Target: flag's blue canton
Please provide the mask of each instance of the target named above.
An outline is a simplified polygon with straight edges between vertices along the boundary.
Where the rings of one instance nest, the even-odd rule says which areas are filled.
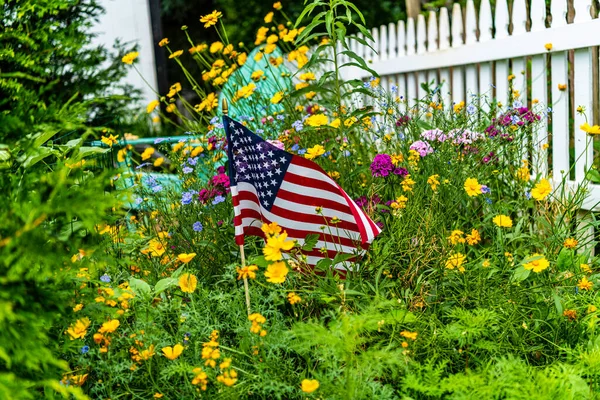
[[[270,211],[289,165],[292,159],[293,155],[282,150],[267,142],[240,124],[224,116],[224,124],[228,141],[229,173],[232,186],[242,181],[252,184],[256,189],[260,203],[266,209]]]

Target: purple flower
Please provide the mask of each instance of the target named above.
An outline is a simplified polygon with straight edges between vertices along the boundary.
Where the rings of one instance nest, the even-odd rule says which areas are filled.
[[[184,174],[188,174],[192,172],[193,172],[193,168],[189,167],[184,167],[182,170]]]
[[[481,193],[483,194],[487,194],[491,193],[491,189],[487,186],[485,185],[481,185]]]
[[[100,279],[102,282],[109,283],[111,280],[110,276],[106,274],[105,274],[101,276]]]
[[[424,141],[419,140],[419,141],[414,142],[410,147],[411,150],[415,150],[419,153],[421,157],[425,157],[427,155],[432,153],[433,149],[429,143]]]
[[[424,131],[421,135],[422,138],[433,142],[433,141],[437,141],[441,143],[445,142],[449,137],[449,136],[445,134],[442,130],[435,128],[437,129],[428,130]]]
[[[374,158],[370,168],[372,172],[372,177],[387,177],[392,171],[394,167],[393,166],[391,158],[388,154],[377,154]]]
[[[203,226],[201,222],[198,221],[193,224],[193,230],[197,232],[202,232],[203,228]]]
[[[197,193],[193,191],[188,191],[190,192],[185,192],[182,194],[182,198],[181,201],[182,205],[186,205],[191,203],[193,199],[193,195]]]
[[[216,195],[212,202],[213,206],[214,205],[221,203],[225,201],[225,198],[223,196],[219,195],[217,197]]]
[[[197,163],[198,159],[197,157],[191,158],[192,157],[188,158],[187,163],[190,165],[195,166]]]
[[[157,138],[156,140],[155,138],[154,144],[158,144],[167,139],[163,138]]]
[[[161,191],[163,187],[161,186],[163,185],[154,185],[156,186],[152,186],[151,189],[154,193],[157,193]]]
[[[395,168],[393,171],[394,174],[399,176],[401,177],[406,177],[404,176],[408,175],[408,170],[405,168],[399,167],[401,168]]]

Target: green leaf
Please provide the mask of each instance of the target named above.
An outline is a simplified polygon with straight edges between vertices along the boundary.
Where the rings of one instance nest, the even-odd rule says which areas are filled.
[[[23,167],[27,168],[32,166],[36,164],[46,158],[52,155],[57,155],[58,157],[59,152],[54,149],[46,147],[39,147],[30,153],[22,162]]]
[[[108,152],[112,149],[108,148],[92,147],[83,146],[79,148],[79,156],[82,157],[87,157],[91,155],[99,154],[103,154]]]
[[[531,271],[531,270],[526,269],[522,266],[519,266],[514,270],[511,281],[517,283],[515,282],[520,282],[526,279],[530,275]]]
[[[352,258],[356,257],[356,255],[354,254],[342,253],[338,253],[334,258],[332,264],[332,265],[336,265],[340,263],[342,263]]]
[[[174,286],[177,286],[178,282],[177,278],[169,277],[160,280],[157,282],[154,288],[154,295],[159,294],[168,289]]]
[[[318,261],[315,267],[315,270],[325,272],[323,271],[327,271],[330,268],[332,264],[332,260],[328,258]]]
[[[562,315],[563,313],[563,308],[560,297],[555,293],[553,293],[553,297],[555,305],[558,315]]]
[[[308,234],[305,239],[304,244],[302,247],[303,252],[304,251],[312,251],[319,239],[319,235],[317,234]]]
[[[129,280],[129,284],[131,288],[134,292],[135,294],[143,298],[147,298],[149,297],[151,292],[151,288],[149,284],[146,282],[140,279],[136,278],[132,278]]]

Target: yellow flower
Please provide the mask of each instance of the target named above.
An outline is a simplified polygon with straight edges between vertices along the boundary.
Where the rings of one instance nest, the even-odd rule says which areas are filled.
[[[153,147],[147,147],[143,152],[141,155],[142,160],[145,161],[151,158],[152,154],[154,154],[155,150]]]
[[[301,297],[294,292],[290,292],[287,296],[288,302],[293,305],[302,301]]]
[[[157,100],[152,100],[147,106],[146,110],[149,115],[152,112],[159,106],[160,102]]]
[[[325,153],[325,148],[320,145],[316,145],[306,150],[305,157],[305,158],[311,160]]]
[[[116,136],[111,134],[107,137],[103,136],[101,138],[101,142],[109,146],[110,147],[112,147],[112,145],[117,143],[118,141],[118,136]]]
[[[452,245],[455,245],[459,243],[465,243],[466,239],[463,237],[464,233],[463,231],[457,230],[453,230],[448,238]]]
[[[192,293],[195,291],[197,284],[197,280],[196,276],[188,273],[183,273],[180,277],[178,281],[180,287],[183,293]]]
[[[181,344],[177,344],[173,347],[169,346],[162,348],[162,351],[166,358],[170,360],[174,360],[180,356],[184,348]]]
[[[317,390],[320,386],[319,381],[315,380],[304,379],[301,383],[301,390],[306,393],[311,393]]]
[[[164,38],[160,40],[158,44],[160,46],[158,47],[163,47],[169,44],[169,40],[168,38]]]
[[[332,121],[329,125],[330,126],[334,128],[338,128],[340,126],[341,122],[340,118],[336,118],[336,119]]]
[[[583,290],[587,290],[586,291],[591,289],[593,285],[593,282],[589,281],[588,280],[586,277],[583,277],[578,283],[578,285],[579,289]]]
[[[481,187],[483,186],[478,183],[477,179],[473,178],[467,178],[464,184],[464,188],[468,196],[473,197],[477,196],[481,194]]]
[[[298,34],[298,30],[297,29],[293,29],[289,31],[283,37],[284,42],[292,42]]]
[[[122,62],[130,65],[133,64],[134,60],[139,56],[139,52],[131,52],[129,53],[128,53],[122,57]]]
[[[282,8],[281,2],[276,2],[273,4],[273,8],[276,10],[281,10]]]
[[[79,319],[66,330],[72,340],[84,337],[91,322],[88,318],[82,318],[84,319]]]
[[[541,179],[539,183],[535,185],[535,186],[531,191],[531,196],[535,199],[539,201],[540,201],[546,198],[552,191],[552,187],[548,180],[544,178],[545,179]]]
[[[142,350],[139,354],[140,358],[143,360],[147,360],[151,358],[151,357],[155,355],[155,350],[154,352],[155,347],[154,345],[150,345],[147,349]]]
[[[263,274],[268,278],[267,281],[273,283],[282,283],[285,281],[286,277],[289,272],[289,270],[286,265],[284,261],[278,261],[271,264],[267,267],[267,271]]]
[[[497,215],[497,216],[493,218],[493,223],[499,227],[505,227],[509,228],[513,226],[513,222],[512,220],[509,216],[503,215]]]
[[[204,28],[208,28],[217,24],[218,20],[222,15],[222,13],[216,10],[211,13],[204,16],[201,16],[200,21],[200,22],[204,23]]]
[[[209,112],[218,106],[218,99],[216,95],[217,94],[210,92],[202,102],[194,107],[197,112],[205,111]]]
[[[240,99],[241,98],[249,98],[252,94],[253,93],[256,86],[254,83],[250,83],[237,91],[232,100],[234,102]]]
[[[482,263],[482,267],[486,268],[490,267],[491,264],[489,260],[484,260]]]
[[[237,57],[236,62],[237,60],[238,65],[242,66],[243,65],[244,65],[247,59],[247,55],[244,51],[244,53],[240,53]]]
[[[76,312],[80,311],[83,307],[83,304],[80,303],[78,304],[74,307],[73,306],[73,311]]]
[[[454,253],[449,256],[447,260],[446,259],[445,267],[452,270],[456,268],[461,272],[465,272],[465,267],[464,269],[463,265],[466,261],[466,256],[461,253]]]
[[[265,234],[268,237],[275,235],[276,235],[282,232],[282,228],[275,222],[268,224],[264,222],[261,228],[261,229]]]
[[[557,87],[558,85],[558,90],[561,91],[565,91],[567,88],[567,84],[558,84]]]
[[[163,396],[163,394],[156,392],[158,393],[155,393],[153,397],[156,398],[162,398]]]
[[[257,81],[264,75],[264,71],[260,70],[255,70],[257,71],[252,72],[251,77],[252,80]]]
[[[267,13],[265,17],[264,18],[264,22],[267,23],[271,23],[273,19],[274,14],[271,10],[271,12]]]
[[[597,311],[597,307],[594,305],[589,305],[587,309],[587,312],[590,313]]]
[[[196,253],[192,253],[186,254],[187,253],[182,253],[178,255],[177,259],[183,263],[189,263],[196,255]]]
[[[551,44],[553,43],[546,43],[544,46],[546,50],[550,51],[551,50],[552,50],[553,45]]]
[[[182,55],[183,54],[183,50],[178,50],[174,52],[169,55],[169,59],[177,58],[178,57]]]
[[[578,241],[574,238],[568,238],[564,240],[563,246],[568,249],[573,249],[577,247],[578,243]]]
[[[462,101],[453,106],[453,108],[454,112],[458,114],[459,113],[462,111],[465,105],[465,103],[466,102]]]
[[[237,267],[236,266],[236,271],[238,274],[238,280],[245,279],[255,279],[256,277],[256,271],[258,270],[258,266],[256,265],[249,265],[241,268]]]
[[[530,178],[530,171],[528,167],[526,166],[524,166],[518,169],[516,174],[518,179],[522,180],[523,181],[528,181]]]
[[[427,181],[427,182],[431,187],[432,190],[435,192],[440,183],[439,180],[439,175],[437,174],[430,176]]]
[[[591,271],[591,269],[589,265],[587,264],[580,264],[580,266],[579,266],[582,271],[586,273],[590,273]]]
[[[410,176],[410,174],[405,176],[401,183],[402,188],[404,192],[412,192],[412,188],[416,183]]]
[[[415,332],[403,331],[399,333],[401,334],[400,335],[404,337],[412,340],[416,340],[418,335],[418,332]]]
[[[210,46],[209,51],[214,54],[222,50],[224,46],[223,43],[219,42],[213,42]]]
[[[178,82],[177,82],[170,87],[170,90],[166,96],[170,98],[174,96],[182,90],[182,87],[180,83]]]
[[[265,41],[266,40],[266,36],[269,30],[269,28],[265,27],[260,27],[257,32],[256,40],[255,41],[255,45],[259,45]]]
[[[466,240],[468,245],[474,245],[478,244],[481,240],[481,237],[477,229],[472,229],[471,233],[466,236]]]
[[[600,126],[598,125],[596,125],[590,126],[587,122],[580,126],[580,129],[591,135],[593,135],[600,134]]]
[[[283,98],[284,93],[280,91],[274,94],[270,101],[274,104],[278,104]]]
[[[305,125],[316,127],[326,125],[328,124],[328,119],[326,115],[322,114],[313,114],[305,120]]]
[[[154,167],[158,167],[162,165],[164,162],[164,157],[160,157],[156,159],[153,164]]]
[[[316,79],[315,74],[312,72],[308,72],[301,74],[299,77],[300,80],[308,82]]]
[[[107,322],[103,323],[101,327],[98,331],[100,333],[111,333],[115,331],[119,326],[120,324],[119,320],[115,319],[114,319]]]
[[[231,370],[223,372],[223,374],[217,376],[216,380],[227,386],[231,386],[235,384],[237,381],[237,373],[235,370],[231,369]]]
[[[577,312],[576,310],[568,309],[563,311],[563,316],[564,316],[570,319],[568,320],[576,320],[577,318]]]
[[[524,268],[528,270],[533,270],[533,272],[538,273],[548,268],[550,264],[548,260],[541,254],[537,253],[533,254],[532,258],[536,258],[533,260],[523,264]]]

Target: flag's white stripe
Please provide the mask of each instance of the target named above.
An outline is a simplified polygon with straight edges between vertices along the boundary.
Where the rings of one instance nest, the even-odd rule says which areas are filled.
[[[314,198],[321,198],[333,201],[342,204],[340,205],[348,206],[348,203],[344,197],[333,192],[315,188],[298,185],[284,180],[280,188],[289,192],[295,193],[303,195],[309,195]]]
[[[332,190],[338,190],[338,184],[330,177],[322,172],[315,169],[308,168],[303,166],[297,165],[292,162],[289,166],[287,172],[293,174],[318,180],[328,183],[332,188]]]
[[[314,206],[308,206],[301,203],[292,202],[281,198],[276,198],[274,205],[286,209],[292,209],[300,213],[308,214],[317,215],[316,211]],[[320,215],[331,218],[337,217],[341,220],[346,221],[352,223],[356,223],[355,217],[351,214],[340,212],[340,211],[324,207],[323,206]]]

